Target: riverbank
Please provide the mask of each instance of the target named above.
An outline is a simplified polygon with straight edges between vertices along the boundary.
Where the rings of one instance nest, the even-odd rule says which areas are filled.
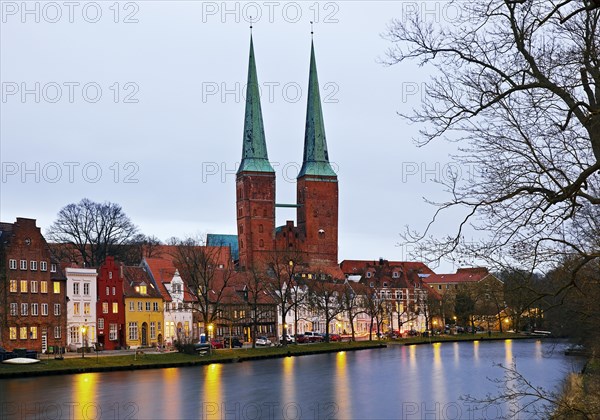
[[[600,417],[600,360],[592,357],[586,364],[582,373],[572,373],[566,380],[561,395],[557,402],[555,411],[550,419],[554,420],[589,419],[595,419]]]
[[[90,354],[83,358],[72,358],[58,359],[41,357],[41,362],[31,365],[16,365],[0,364],[0,379],[5,378],[70,374],[93,372],[98,372],[149,369],[205,365],[213,363],[233,363],[256,360],[348,351],[382,348],[386,347],[386,343],[363,341],[365,342],[324,343],[305,345],[292,345],[285,347],[279,347],[232,349],[215,350],[209,355],[202,356],[179,353],[161,353],[151,352],[145,353],[132,351],[131,354],[107,357],[100,354]]]

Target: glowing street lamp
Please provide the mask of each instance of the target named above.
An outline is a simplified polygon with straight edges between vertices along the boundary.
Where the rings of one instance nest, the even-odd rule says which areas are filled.
[[[211,324],[208,325],[209,337],[208,337],[209,339],[212,338],[213,325]]]
[[[83,343],[82,350],[82,358],[84,358],[85,354],[86,341],[87,337],[86,332],[87,332],[87,328],[85,325],[81,327],[82,339],[82,345]]]

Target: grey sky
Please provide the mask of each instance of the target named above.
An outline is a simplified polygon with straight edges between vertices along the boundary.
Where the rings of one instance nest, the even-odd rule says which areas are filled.
[[[88,197],[93,200],[118,202],[143,232],[163,239],[201,232],[235,233],[235,171],[240,160],[249,41],[248,15],[254,15],[254,41],[269,157],[277,172],[277,202],[288,203],[295,201],[295,179],[302,157],[310,45],[310,20],[315,21],[315,47],[330,159],[338,170],[340,189],[340,259],[407,259],[406,248],[395,246],[405,224],[422,230],[435,209],[422,201],[423,196],[439,201],[445,198],[442,188],[427,178],[442,176],[453,146],[439,144],[419,149],[410,141],[419,128],[409,125],[395,114],[419,106],[427,71],[410,64],[386,67],[378,62],[390,44],[380,36],[389,21],[422,9],[432,21],[447,21],[457,10],[448,8],[446,2],[226,2],[200,2],[25,2],[2,2],[1,36],[1,151],[0,218],[9,222],[19,216],[36,218],[45,231],[63,205]],[[293,210],[278,210],[278,225],[295,218]],[[440,271],[456,269],[450,264],[441,266]],[[447,227],[457,222],[449,217]]]

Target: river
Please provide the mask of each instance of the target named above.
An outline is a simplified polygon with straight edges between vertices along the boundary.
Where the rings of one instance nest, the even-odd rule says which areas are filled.
[[[391,345],[386,349],[366,350],[228,364],[213,364],[206,366],[149,370],[97,373],[0,380],[0,419],[281,419],[392,419],[465,419],[544,418],[528,412],[513,413],[524,406],[526,401],[487,407],[463,400],[467,393],[478,399],[500,392],[505,384],[518,386],[518,381],[506,370],[499,366],[513,367],[534,385],[557,391],[568,373],[581,368],[581,361],[563,355],[564,344],[555,345],[547,341],[531,340],[506,340],[494,342],[463,342],[413,346]]]

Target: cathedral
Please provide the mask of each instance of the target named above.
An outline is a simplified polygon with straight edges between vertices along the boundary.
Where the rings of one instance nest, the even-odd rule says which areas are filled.
[[[314,46],[311,41],[311,47],[303,160],[297,179],[297,199],[295,204],[278,204],[275,196],[276,174],[268,159],[267,146],[263,122],[253,44],[251,36],[242,151],[242,159],[236,175],[236,199],[239,263],[240,268],[249,269],[271,261],[275,255],[283,253],[300,255],[303,265],[310,267],[338,267],[338,179],[330,164],[329,159],[320,97]],[[276,226],[275,212],[278,207],[296,207],[297,224],[289,220],[285,226]]]

